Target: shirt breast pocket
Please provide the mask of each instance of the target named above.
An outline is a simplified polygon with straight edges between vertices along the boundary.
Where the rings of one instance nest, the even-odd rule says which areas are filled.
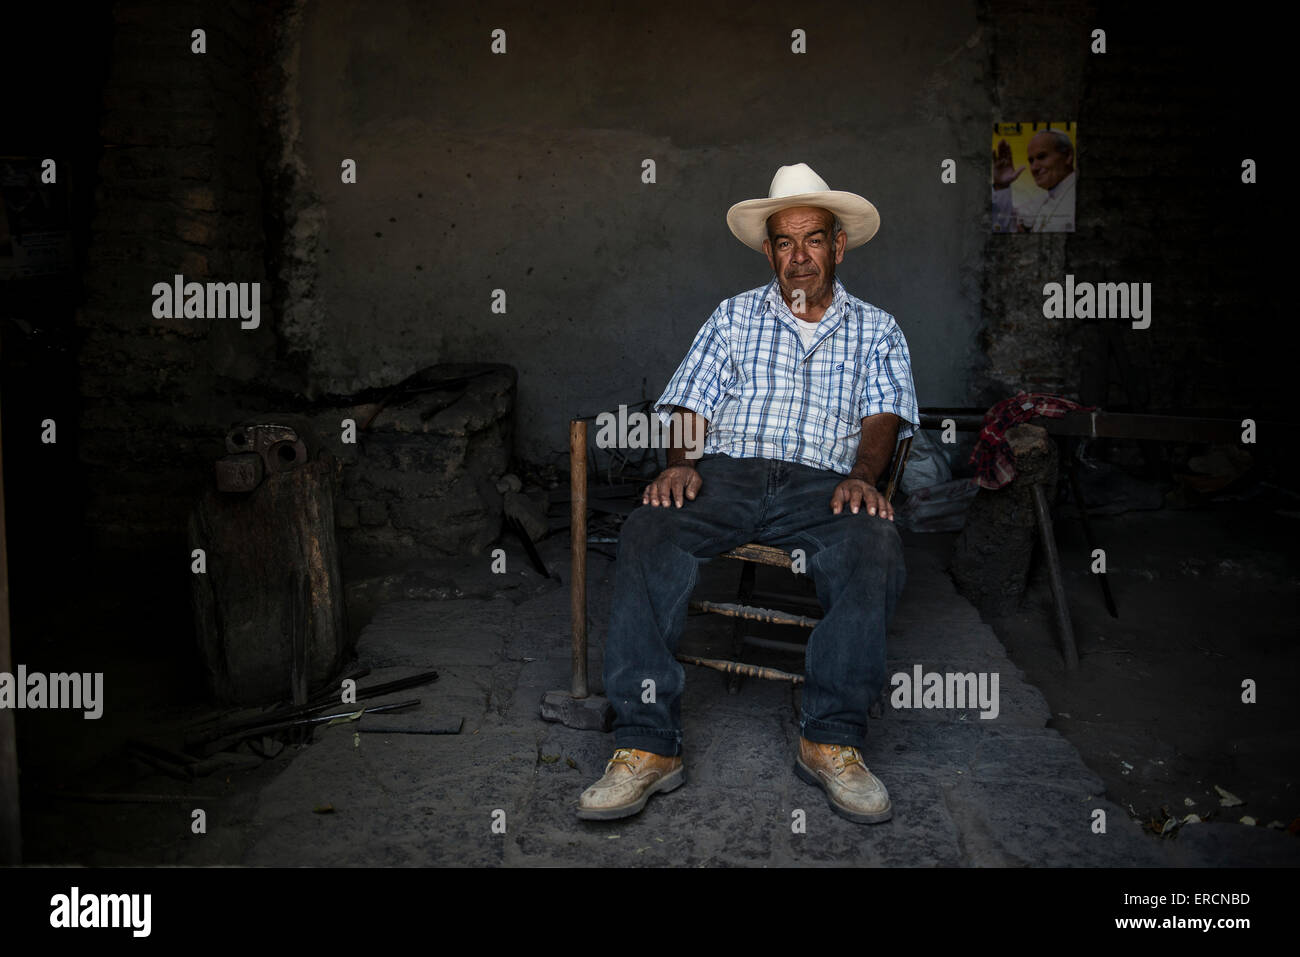
[[[838,420],[841,434],[853,434],[860,428],[860,418],[858,412],[864,386],[862,381],[863,371],[862,364],[850,359],[834,362],[829,380],[830,391],[827,406]]]

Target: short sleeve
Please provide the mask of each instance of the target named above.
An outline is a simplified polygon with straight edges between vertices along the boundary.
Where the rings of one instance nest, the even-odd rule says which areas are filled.
[[[721,324],[724,314],[720,306],[698,332],[687,355],[677,369],[655,407],[664,425],[669,424],[673,406],[680,406],[710,419],[731,377],[731,361],[727,340]]]
[[[870,355],[866,357],[867,381],[859,411],[860,418],[886,412],[893,413],[903,420],[898,436],[900,440],[911,435],[919,425],[919,413],[911,371],[909,350],[902,332],[891,319],[890,328],[875,344]]]

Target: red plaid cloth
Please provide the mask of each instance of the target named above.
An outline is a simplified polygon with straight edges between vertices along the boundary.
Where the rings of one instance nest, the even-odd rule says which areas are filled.
[[[1078,410],[1089,411],[1097,407],[1085,406],[1058,395],[1026,392],[1020,391],[1015,396],[994,404],[985,414],[982,428],[969,462],[975,466],[978,484],[983,488],[998,489],[1012,481],[1016,474],[1014,458],[1005,435],[1007,430],[1036,416],[1059,418],[1064,416],[1066,412]]]

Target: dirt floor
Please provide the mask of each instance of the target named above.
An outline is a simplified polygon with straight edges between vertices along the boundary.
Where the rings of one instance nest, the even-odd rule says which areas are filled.
[[[1094,533],[1107,550],[1109,579],[1120,614],[1116,620],[1106,612],[1079,521],[1060,517],[1057,532],[1080,660],[1079,670],[1066,675],[1057,646],[1051,598],[1040,560],[1018,614],[990,621],[1014,661],[1048,700],[1054,726],[1081,752],[1086,764],[1104,780],[1109,798],[1155,828],[1190,813],[1221,822],[1249,815],[1261,826],[1291,826],[1300,814],[1295,777],[1300,740],[1300,653],[1295,642],[1300,583],[1295,502],[1278,492],[1247,499],[1094,518]],[[297,753],[292,747],[257,767],[186,782],[165,778],[125,754],[125,739],[179,729],[211,713],[191,640],[187,581],[175,571],[101,562],[98,573],[79,584],[76,603],[32,590],[15,601],[15,656],[34,671],[112,669],[112,701],[99,722],[68,713],[19,717],[19,750],[23,773],[24,858],[27,863],[229,863],[241,859],[239,846],[188,840],[193,793],[210,794],[228,818],[239,818]],[[350,626],[357,632],[385,600],[500,596],[499,578],[447,569],[384,577],[381,569],[352,569]],[[175,794],[176,828],[171,838],[158,834],[158,805],[94,802],[93,795],[144,791],[165,804]],[[909,554],[929,553],[946,561],[956,533],[922,534],[904,533]],[[123,587],[125,569],[154,584],[154,600],[144,607]],[[536,590],[563,587],[529,574],[516,587]],[[1242,681],[1256,682],[1257,703],[1242,703]],[[1216,786],[1241,799],[1239,806],[1223,807]]]
[[[1119,617],[1109,616],[1080,521],[1059,517],[1056,532],[1080,662],[1077,672],[1066,674],[1056,638],[1055,616],[1045,566],[1037,555],[1029,587],[1018,613],[988,620],[1030,682],[1042,691],[1053,711],[1052,725],[1080,750],[1086,763],[1105,780],[1109,797],[1155,827],[1193,812],[1204,819],[1236,820],[1249,815],[1260,826],[1289,826],[1300,817],[1300,790],[1295,779],[1300,760],[1300,648],[1296,641],[1300,610],[1300,552],[1294,544],[1300,525],[1293,500],[1275,492],[1247,500],[1210,502],[1195,508],[1137,511],[1091,518],[1096,544],[1106,550],[1108,576]],[[907,548],[950,554],[955,533],[907,536]],[[1256,682],[1256,703],[1242,703],[1244,680]],[[1216,785],[1244,802],[1227,808]]]

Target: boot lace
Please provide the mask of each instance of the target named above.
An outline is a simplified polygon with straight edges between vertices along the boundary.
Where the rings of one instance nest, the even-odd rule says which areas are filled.
[[[606,774],[617,764],[622,764],[632,771],[636,771],[638,762],[632,749],[620,748],[616,750],[607,767]]]
[[[851,746],[831,745],[831,757],[842,765],[841,770],[846,770],[854,764],[861,766],[865,769],[865,765],[857,748]]]

